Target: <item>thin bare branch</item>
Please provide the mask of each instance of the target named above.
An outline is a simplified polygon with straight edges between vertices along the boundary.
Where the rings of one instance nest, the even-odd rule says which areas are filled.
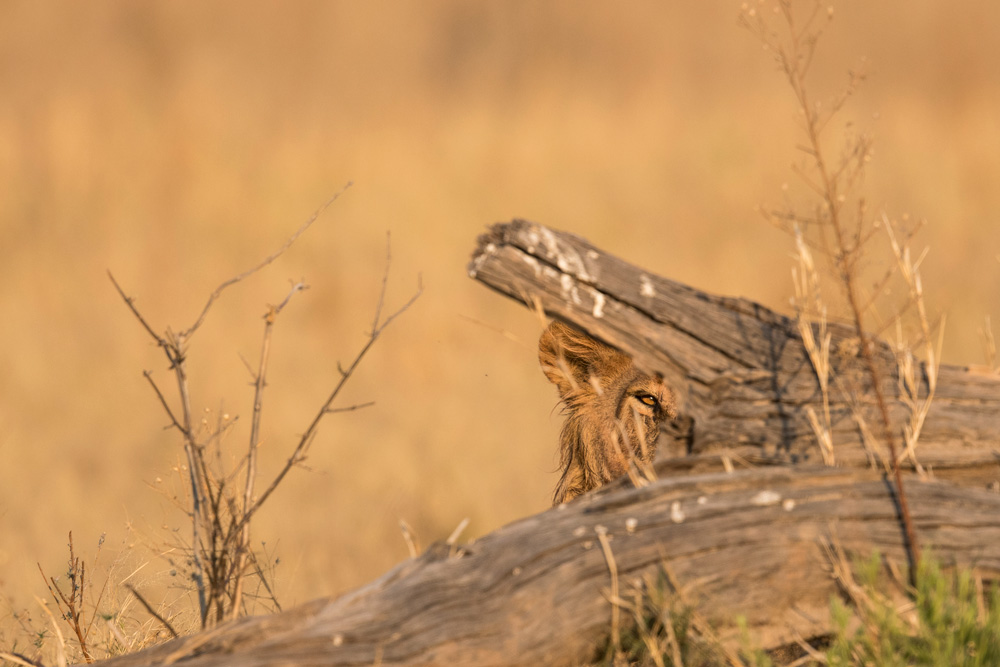
[[[116,290],[132,313],[151,337],[162,347],[166,347],[166,341],[160,335],[155,332],[138,310],[134,303],[134,299],[126,295],[109,269],[107,273]]]
[[[260,422],[273,327],[278,315],[295,294],[308,288],[303,280],[293,284],[286,296],[278,305],[269,307],[265,317],[265,325],[259,363],[255,378],[255,387],[250,436],[248,451],[243,503],[241,512],[244,513],[252,506],[255,481],[257,474],[257,453],[260,436]],[[250,539],[250,522],[240,522],[240,529],[236,547],[236,558],[231,579],[233,592],[230,612],[233,619],[237,618],[242,605],[244,575],[248,556]],[[237,510],[231,513],[235,515],[241,511]]]
[[[371,332],[378,330],[379,321],[387,289],[388,278],[392,260],[391,249],[391,232],[387,229],[386,236],[386,256],[385,267],[383,273],[381,287],[376,305]]]
[[[319,216],[343,194],[353,184],[349,181],[337,192],[314,212],[283,244],[280,248],[253,267],[223,282],[213,291],[195,322],[180,334],[181,339],[188,339],[201,325],[214,302],[225,289],[247,278],[270,264],[278,258],[317,220]]]
[[[327,414],[350,412],[360,409],[366,408],[375,405],[375,401],[368,401],[368,402],[342,407],[326,409]]]
[[[146,610],[153,617],[171,634],[172,638],[177,638],[180,636],[171,624],[153,608],[137,590],[132,584],[126,582],[125,587],[133,594],[136,599]]]
[[[143,370],[143,375],[147,380],[154,391],[163,408],[172,422],[172,426],[176,427],[186,438],[189,437],[189,434],[181,423],[177,419],[173,413],[163,394],[153,379],[150,371]]]
[[[379,334],[385,329],[399,316],[411,307],[421,295],[423,290],[422,279],[418,273],[418,285],[416,290],[412,296],[398,309],[385,319],[377,329],[375,333]]]
[[[13,652],[0,652],[0,659],[29,667],[46,667],[45,663],[40,661],[35,661],[21,654]]]
[[[418,275],[418,287],[412,297],[397,310],[379,323],[378,316],[373,321],[373,327],[368,339],[346,370],[338,364],[340,377],[334,388],[322,404],[293,451],[270,484],[255,502],[246,511],[238,526],[243,527],[270,496],[292,468],[304,460],[305,454],[316,434],[322,418],[331,412],[331,407],[345,385],[380,335],[396,318],[412,306],[422,293],[423,287]],[[383,282],[376,310],[377,315],[381,313],[387,283]]]
[[[233,422],[223,418],[221,409],[214,431],[193,412],[191,388],[187,364],[186,349],[191,337],[205,321],[212,306],[225,290],[272,263],[286,251],[351,184],[349,183],[325,203],[274,252],[250,269],[223,282],[210,295],[191,327],[175,332],[168,328],[158,335],[109,272],[109,276],[120,296],[146,331],[164,351],[175,377],[178,395],[174,408],[148,372],[144,373],[173,426],[183,435],[186,466],[178,466],[178,474],[187,476],[191,494],[190,506],[184,508],[191,518],[190,567],[197,594],[202,627],[246,611],[244,602],[264,589],[274,598],[250,544],[250,520],[294,465],[301,465],[316,435],[320,421],[326,414],[360,409],[372,403],[362,403],[345,407],[333,407],[343,388],[382,332],[420,296],[422,289],[419,279],[416,293],[396,311],[386,315],[385,309],[388,278],[392,259],[390,238],[387,234],[386,265],[368,339],[347,370],[338,365],[340,378],[281,469],[261,495],[256,495],[257,453],[261,440],[261,415],[273,326],[277,316],[298,292],[308,288],[304,281],[294,282],[282,301],[268,308],[257,368],[243,360],[255,384],[252,423],[247,453],[236,466],[228,466],[222,461],[221,437]],[[244,579],[253,572],[255,567],[260,583],[256,592],[249,592]],[[244,483],[237,492],[237,479]]]
[[[301,280],[292,284],[289,291],[281,302],[277,305],[273,307],[274,312],[274,316],[278,315],[288,304],[294,295],[302,291],[309,289],[309,285],[302,280]],[[270,312],[265,317],[265,318],[270,316]]]
[[[316,434],[320,422],[323,416],[329,412],[330,406],[338,396],[343,387],[374,343],[378,336],[377,334],[372,335],[355,358],[347,370],[343,372],[337,384],[316,415],[283,466],[269,485],[252,506],[249,506],[239,524],[241,529],[250,519],[269,497],[291,469],[305,458],[304,455]]]

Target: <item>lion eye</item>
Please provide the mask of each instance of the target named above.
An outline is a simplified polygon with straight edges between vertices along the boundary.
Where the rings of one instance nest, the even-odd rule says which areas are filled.
[[[643,403],[648,406],[653,407],[657,406],[658,402],[656,398],[649,394],[641,394],[636,397]]]

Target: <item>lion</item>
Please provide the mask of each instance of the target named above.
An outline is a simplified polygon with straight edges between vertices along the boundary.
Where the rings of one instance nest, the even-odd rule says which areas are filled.
[[[541,336],[539,343],[539,360],[546,377],[556,385],[567,418],[560,434],[560,466],[562,473],[553,497],[553,505],[558,505],[605,484],[629,471],[631,463],[641,468],[648,466],[654,459],[661,421],[676,416],[675,399],[660,375],[650,375],[639,370],[629,356],[562,322],[552,321]]]

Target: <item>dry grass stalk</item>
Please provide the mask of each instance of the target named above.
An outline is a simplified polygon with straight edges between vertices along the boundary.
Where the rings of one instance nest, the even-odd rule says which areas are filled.
[[[852,417],[856,423],[871,469],[891,470],[891,464],[883,449],[879,445],[878,440],[872,432],[867,419],[863,413],[862,408],[856,400],[849,400]],[[849,392],[845,391],[845,395],[852,396]]]
[[[711,644],[720,646],[727,660],[732,667],[744,667],[743,661],[735,650],[723,644],[719,636],[705,618],[698,612],[685,591],[680,585],[676,575],[665,561],[662,565],[662,570],[673,592],[678,598],[680,602],[692,610],[690,614],[690,622],[692,629]]]
[[[57,646],[56,661],[57,667],[66,667],[68,663],[66,651],[66,641],[52,612],[48,607],[45,601],[35,596],[36,601],[40,606],[43,611],[48,617],[58,640]]]
[[[831,574],[841,589],[856,607],[869,610],[874,609],[876,605],[865,588],[858,584],[854,577],[852,567],[842,546],[834,536],[829,538],[823,537],[820,542],[831,568]]]
[[[135,598],[151,616],[153,616],[170,634],[172,638],[177,638],[179,635],[170,622],[166,619],[154,609],[136,589],[135,587],[129,584],[124,584]],[[126,643],[124,638],[119,633],[118,637],[122,644]]]
[[[461,521],[459,523],[446,540],[446,544],[449,548],[449,558],[461,557],[464,552],[458,543],[459,538],[468,526],[470,522],[470,518],[466,517]]]
[[[15,664],[22,665],[26,667],[44,667],[43,663],[36,661],[32,661],[26,657],[17,653],[11,652],[0,652],[0,659],[11,662]]]
[[[254,487],[257,476],[257,454],[260,438],[260,423],[263,399],[273,326],[278,315],[288,303],[294,294],[309,287],[300,281],[294,284],[282,302],[276,306],[270,306],[265,317],[265,326],[258,368],[254,378],[254,395],[248,453],[246,463],[246,474],[242,509],[245,513],[254,503]],[[237,555],[232,600],[230,610],[232,618],[237,618],[242,608],[243,589],[248,556],[250,551],[250,522],[243,522],[236,548]]]
[[[991,321],[989,315],[984,316],[984,325],[979,328],[979,332],[987,367],[991,373],[1000,373],[1000,368],[997,361],[997,351],[995,339],[992,330]]]
[[[827,329],[827,310],[822,298],[819,276],[811,252],[803,239],[800,229],[796,225],[795,232],[798,266],[792,270],[795,293],[794,304],[796,309],[798,329],[820,386],[823,409],[823,420],[822,425],[811,406],[807,408],[807,415],[817,439],[825,465],[831,466],[835,464],[830,407],[829,381],[831,376],[830,355],[831,334]],[[818,323],[819,343],[814,335],[813,321]]]
[[[924,472],[916,457],[915,448],[935,394],[940,364],[944,330],[944,317],[932,328],[926,311],[920,271],[920,266],[927,253],[926,247],[917,260],[913,260],[908,243],[898,241],[894,230],[895,224],[883,214],[882,226],[885,230],[901,275],[909,291],[911,303],[915,305],[921,341],[926,362],[922,366],[927,382],[927,392],[923,398],[919,397],[920,383],[916,371],[919,364],[915,362],[911,346],[905,343],[901,320],[897,318],[897,358],[899,366],[900,395],[910,411],[910,421],[904,427],[905,445],[903,454],[920,473]],[[933,335],[934,327],[937,331],[936,347]]]
[[[599,541],[609,570],[611,581],[610,594],[612,618],[611,628],[612,646],[616,655],[621,653],[621,633],[620,616],[621,598],[619,594],[619,585],[617,564],[610,546],[606,527],[599,525],[594,528]]]
[[[410,558],[416,558],[421,552],[419,540],[409,523],[404,519],[400,519],[399,523],[402,534],[407,547]]]

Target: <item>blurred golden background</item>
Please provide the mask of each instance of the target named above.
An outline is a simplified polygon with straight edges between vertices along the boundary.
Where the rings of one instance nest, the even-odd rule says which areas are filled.
[[[174,388],[165,360],[116,295],[105,273],[109,268],[157,329],[188,327],[216,285],[267,255],[349,179],[355,183],[275,265],[226,292],[192,342],[190,364],[195,408],[242,415],[228,442],[240,451],[248,433],[252,391],[241,357],[257,358],[265,307],[282,299],[292,278],[310,283],[278,319],[264,407],[263,479],[274,473],[337,378],[337,362],[348,362],[365,340],[381,280],[387,230],[393,241],[388,307],[403,303],[422,276],[425,294],[383,337],[353,380],[343,404],[374,399],[374,407],[327,418],[304,470],[295,470],[258,517],[255,534],[278,559],[275,590],[284,605],[343,591],[373,578],[408,555],[397,522],[407,520],[424,543],[445,538],[467,516],[467,539],[547,507],[556,476],[557,396],[536,365],[537,318],[467,278],[465,264],[486,224],[522,217],[576,233],[628,260],[699,288],[754,299],[789,313],[791,242],[754,212],[756,204],[780,201],[800,137],[791,93],[756,39],[736,25],[741,3],[460,1],[136,3],[124,0],[93,3],[0,3],[0,500],[0,594],[16,609],[45,592],[35,562],[56,574],[64,569],[66,533],[73,530],[78,553],[88,560],[106,532],[105,554],[130,553],[141,586],[170,584],[169,566],[154,553],[189,525],[157,488],[174,489],[182,449],[140,371],[150,369],[165,390]],[[931,246],[923,267],[929,307],[947,314],[945,362],[981,363],[978,328],[1000,298],[1000,45],[1000,4],[850,0],[838,4],[813,65],[815,99],[827,100],[841,88],[859,57],[867,58],[870,78],[845,113],[875,137],[875,158],[867,179],[871,210],[929,220],[916,246]]]

